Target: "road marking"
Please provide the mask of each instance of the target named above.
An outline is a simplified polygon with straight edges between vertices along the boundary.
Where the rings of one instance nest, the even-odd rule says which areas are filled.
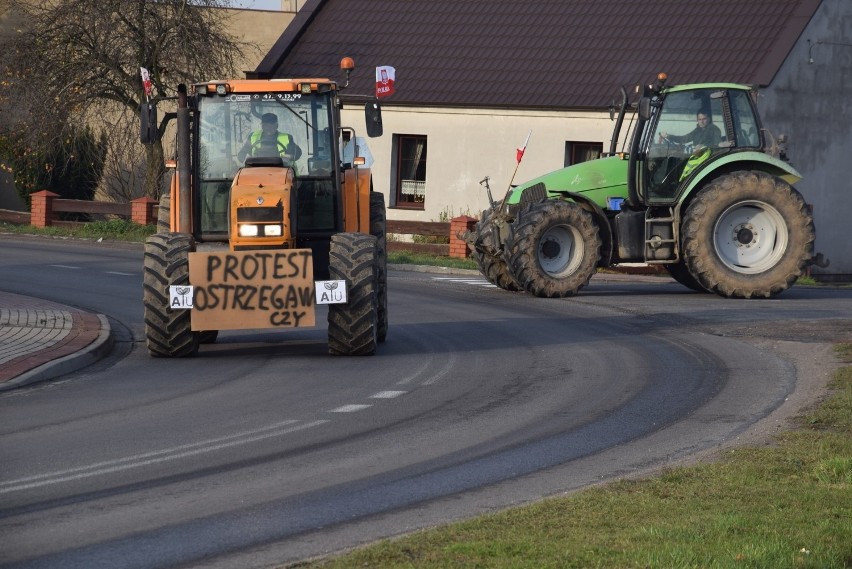
[[[397,397],[403,395],[408,392],[404,391],[382,391],[370,396],[370,398],[381,399],[389,399]]]
[[[418,369],[409,375],[398,381],[397,380],[397,385],[404,385],[414,380],[430,367],[429,361],[424,361]]]
[[[349,404],[336,408],[328,412],[335,413],[348,413],[355,412],[366,409],[372,407],[372,405],[360,404]]]
[[[136,274],[134,273],[130,273],[114,271],[106,271],[106,274],[110,274],[122,276],[133,276]]]
[[[296,420],[287,420],[269,426],[221,437],[175,447],[97,463],[90,465],[22,478],[15,480],[0,482],[0,494],[24,490],[101,475],[117,472],[211,452],[304,430],[327,423],[329,420],[320,420],[301,424]]]
[[[446,358],[445,364],[441,370],[434,374],[427,380],[423,381],[422,385],[426,386],[431,385],[439,381],[449,374],[449,373],[455,369],[457,357],[453,353]]]
[[[495,285],[482,278],[473,278],[451,277],[432,277],[432,280],[439,281],[443,281],[464,284],[489,288],[497,288]]]
[[[49,265],[49,266],[57,268],[61,268],[75,270],[81,269],[81,267],[77,266],[71,266],[65,265],[55,264],[53,265]]]

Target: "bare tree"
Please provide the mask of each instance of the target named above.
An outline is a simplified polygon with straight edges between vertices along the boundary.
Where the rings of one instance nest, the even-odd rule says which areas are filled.
[[[163,144],[143,145],[139,141],[138,121],[125,120],[128,115],[138,115],[141,104],[145,99],[140,73],[141,66],[148,70],[153,84],[153,98],[160,99],[175,96],[178,83],[233,76],[249,45],[240,43],[230,34],[225,0],[11,0],[12,8],[22,14],[27,26],[0,47],[6,53],[4,79],[0,83],[0,112],[14,117],[18,133],[24,133],[33,145],[59,133],[63,125],[86,124],[108,131],[113,147],[120,147],[122,138],[137,149],[129,155],[144,156],[145,172],[145,195],[157,199],[165,171]],[[135,125],[130,134],[112,131],[110,125]],[[161,135],[165,132],[165,119],[161,117],[159,128]],[[140,159],[127,165],[131,172]],[[113,160],[122,154],[126,152],[113,152]]]

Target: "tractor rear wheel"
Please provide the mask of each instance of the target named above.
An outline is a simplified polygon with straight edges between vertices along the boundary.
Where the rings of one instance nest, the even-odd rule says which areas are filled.
[[[594,273],[600,257],[601,240],[592,215],[573,202],[549,200],[531,204],[520,212],[513,223],[507,240],[505,252],[512,275],[524,290],[536,296],[555,298],[575,295],[581,288],[587,284]]]
[[[370,191],[370,234],[376,237],[377,257],[377,274],[378,284],[377,299],[378,319],[377,338],[379,342],[384,342],[387,336],[388,326],[387,293],[387,251],[386,228],[386,210],[383,195],[378,192]]]
[[[378,307],[377,248],[375,236],[358,233],[341,233],[331,236],[329,263],[330,280],[342,280],[346,281],[348,302],[328,305],[328,336],[329,352],[333,355],[347,355],[352,356],[371,355],[375,353],[378,340]]]
[[[520,291],[522,289],[512,275],[504,258],[501,256],[496,257],[480,251],[473,249],[471,255],[480,271],[489,282],[507,291]],[[475,230],[477,235],[487,239],[490,233],[483,233],[487,232],[487,228],[494,210],[490,208],[483,211],[481,219],[477,222]]]
[[[761,171],[737,171],[714,180],[698,194],[684,215],[682,234],[684,260],[690,272],[703,287],[724,297],[734,298],[771,297],[789,288],[804,272],[813,256],[815,233],[813,219],[802,196],[783,180]]]
[[[193,241],[190,235],[179,233],[158,233],[148,237],[145,243],[143,285],[143,297],[145,332],[148,351],[153,357],[184,357],[197,355],[200,335],[191,330],[190,309],[172,309],[169,305],[169,286],[189,286],[188,254],[193,250]]]

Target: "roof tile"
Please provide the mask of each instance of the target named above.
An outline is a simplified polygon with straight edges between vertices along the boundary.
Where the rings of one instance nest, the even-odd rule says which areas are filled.
[[[673,83],[723,81],[757,84],[770,81],[799,34],[790,28],[807,25],[802,13],[812,15],[820,0],[716,0],[712,3],[677,0],[438,0],[425,2],[390,0],[310,0],[256,70],[276,77],[306,75],[338,77],[337,61],[346,54],[354,58],[361,69],[390,64],[397,68],[397,88],[393,104],[585,108],[607,106],[621,85],[649,82],[658,71],[667,71]],[[373,73],[354,73],[348,93],[372,94]],[[524,85],[536,85],[535,89],[520,88]]]

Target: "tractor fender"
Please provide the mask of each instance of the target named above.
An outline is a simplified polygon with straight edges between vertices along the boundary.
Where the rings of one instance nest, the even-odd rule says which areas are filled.
[[[696,188],[700,188],[718,176],[738,170],[753,170],[762,171],[782,179],[792,185],[802,179],[802,175],[795,169],[787,163],[761,152],[749,151],[729,154],[713,161],[705,167],[698,169],[693,178],[687,182],[687,186],[682,193],[678,209],[684,209],[694,196]]]

